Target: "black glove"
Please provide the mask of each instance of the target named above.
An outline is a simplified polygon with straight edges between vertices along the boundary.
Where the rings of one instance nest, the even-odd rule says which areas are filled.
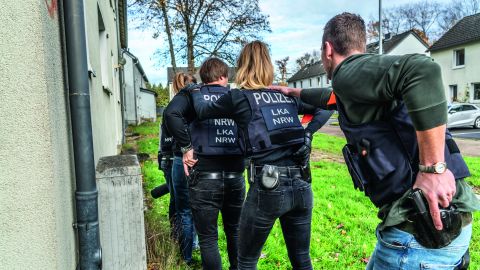
[[[297,163],[303,165],[301,166],[305,166],[308,164],[310,156],[311,151],[312,137],[312,133],[309,131],[305,131],[304,140],[304,145],[303,145],[293,154],[293,158]]]

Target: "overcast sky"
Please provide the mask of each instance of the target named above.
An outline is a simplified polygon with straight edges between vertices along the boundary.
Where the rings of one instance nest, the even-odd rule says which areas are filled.
[[[360,14],[367,23],[372,18],[378,18],[378,0],[297,0],[293,1],[287,0],[259,0],[260,6],[262,12],[269,15],[269,19],[272,32],[263,35],[263,40],[267,42],[271,47],[272,61],[290,56],[290,66],[293,66],[295,59],[307,52],[320,48],[321,40],[324,24],[332,17],[344,11]],[[148,78],[151,83],[162,83],[165,85],[167,78],[166,70],[170,63],[162,62],[153,56],[155,50],[168,45],[161,39],[153,39],[151,32],[136,30],[134,26],[135,22],[129,21],[129,27],[128,40],[130,51],[139,58]],[[417,0],[383,0],[383,7],[387,8],[410,2],[417,2]],[[440,2],[449,2],[449,0],[441,0]],[[182,61],[177,59],[177,63]]]

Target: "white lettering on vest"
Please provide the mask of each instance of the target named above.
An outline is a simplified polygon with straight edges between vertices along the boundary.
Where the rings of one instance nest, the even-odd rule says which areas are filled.
[[[227,137],[215,137],[215,143],[233,143],[231,144],[235,143],[235,139],[237,138]]]
[[[234,120],[230,119],[226,119],[224,118],[222,119],[214,119],[214,125],[217,126],[233,126],[235,125]]]
[[[273,123],[274,125],[290,123],[294,123],[294,118],[290,116],[291,117],[286,117],[282,116],[282,117],[273,118]]]
[[[284,95],[280,93],[262,92],[261,93],[255,92],[257,93],[253,93],[254,98],[257,105],[260,105],[260,101],[262,101],[267,104],[288,103],[294,103],[294,101],[292,98],[285,96]]]
[[[278,108],[276,109],[271,109],[271,112],[273,116],[284,115],[290,114],[290,113],[287,109],[283,108]]]

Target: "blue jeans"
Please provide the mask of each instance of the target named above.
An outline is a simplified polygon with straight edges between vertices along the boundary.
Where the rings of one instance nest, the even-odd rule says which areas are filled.
[[[461,234],[449,245],[443,248],[437,249],[427,249],[420,245],[415,239],[412,234],[405,232],[394,227],[390,227],[380,232],[376,232],[378,241],[374,251],[366,268],[368,270],[394,270],[440,269],[451,270],[461,263],[461,260],[469,245],[472,233],[472,223],[463,228]]]
[[[244,206],[242,210],[240,223],[239,246],[239,269],[257,269],[257,263],[259,258],[264,244],[277,218],[279,218],[290,261],[294,270],[299,269],[312,269],[310,254],[311,221],[312,217],[313,197],[311,185],[303,180],[280,177],[280,184],[276,189],[269,191],[263,190],[258,183],[258,179],[250,186]]]
[[[243,177],[231,179],[203,179],[199,177],[197,182],[194,186],[190,186],[190,195],[192,211],[196,230],[199,238],[203,269],[210,270],[222,270],[222,263],[218,247],[218,234],[217,225],[219,212],[221,212],[222,216],[227,245],[227,249],[230,265],[229,270],[238,269],[238,236],[240,215],[245,196],[245,181]]]
[[[175,210],[177,217],[177,227],[179,231],[179,240],[182,257],[187,263],[191,262],[192,256],[193,242],[195,235],[192,214],[190,206],[188,188],[188,182],[185,177],[182,159],[181,157],[175,157],[173,162],[172,173],[172,177],[175,205]]]

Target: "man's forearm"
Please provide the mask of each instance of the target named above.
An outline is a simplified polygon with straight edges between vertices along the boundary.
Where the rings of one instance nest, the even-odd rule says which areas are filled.
[[[419,152],[420,164],[424,165],[429,166],[438,162],[443,162],[444,160],[445,139],[445,135],[446,125],[442,125],[437,127],[423,131],[417,131],[417,137],[419,148]]]

